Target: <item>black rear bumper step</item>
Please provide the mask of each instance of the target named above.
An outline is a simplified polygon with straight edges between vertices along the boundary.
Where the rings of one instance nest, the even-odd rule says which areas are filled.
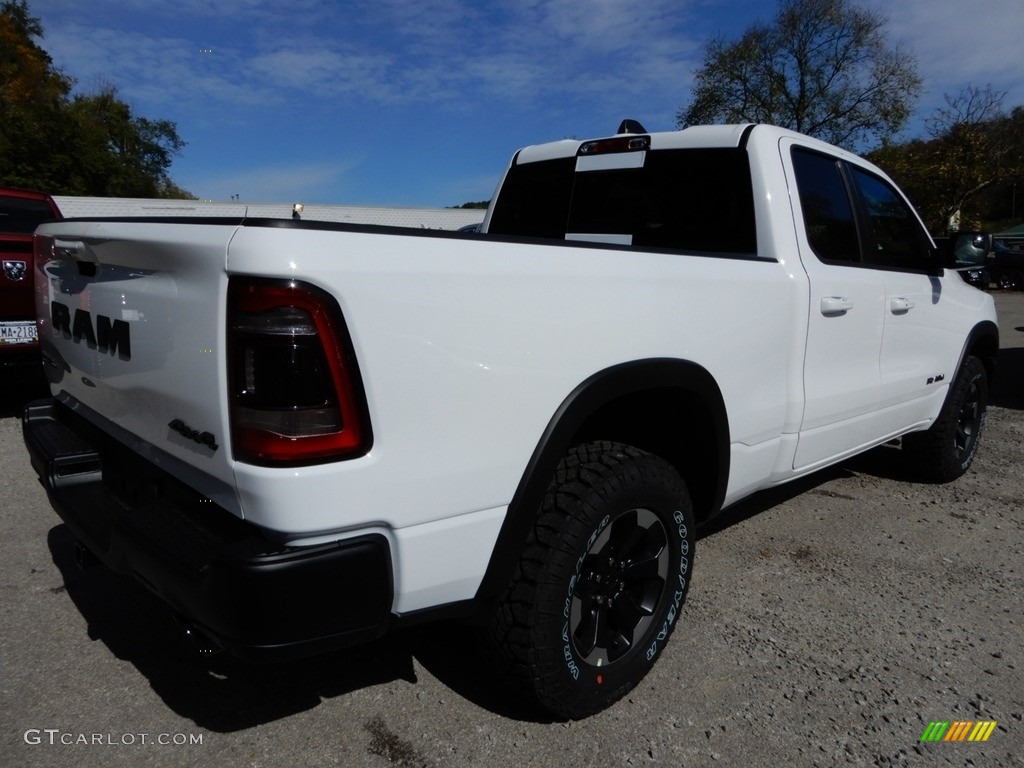
[[[30,452],[34,469],[47,487],[60,488],[82,482],[94,482],[101,479],[102,464],[98,452],[55,417],[55,408],[52,401],[36,401],[26,406],[23,417],[23,426],[31,422],[33,439],[38,445],[38,450]]]
[[[289,658],[347,646],[378,638],[388,627],[393,594],[389,545],[384,535],[371,534],[309,547],[286,547],[267,539],[257,527],[246,523],[121,444],[78,413],[54,399],[28,403],[23,414],[23,435],[32,463],[55,509],[77,539],[100,561],[114,571],[135,577],[221,646],[239,656],[253,658]]]

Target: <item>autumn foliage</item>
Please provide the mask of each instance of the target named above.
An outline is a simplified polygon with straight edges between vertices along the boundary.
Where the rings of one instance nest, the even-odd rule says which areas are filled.
[[[26,0],[10,0],[0,3],[0,185],[37,189],[52,194],[131,197],[192,197],[170,180],[169,169],[174,156],[185,146],[173,122],[135,116],[112,84],[104,86],[97,93],[72,95],[74,80],[55,67],[49,54],[35,41],[44,35],[39,20],[31,16]]]

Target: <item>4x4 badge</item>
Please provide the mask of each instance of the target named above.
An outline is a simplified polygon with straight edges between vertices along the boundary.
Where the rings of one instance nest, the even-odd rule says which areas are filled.
[[[207,447],[215,452],[219,447],[213,434],[207,431],[201,432],[190,427],[181,419],[176,418],[169,422],[167,426],[173,431],[190,440]]]
[[[27,262],[18,260],[4,260],[2,264],[4,276],[13,281],[20,281],[24,279],[27,271]]]

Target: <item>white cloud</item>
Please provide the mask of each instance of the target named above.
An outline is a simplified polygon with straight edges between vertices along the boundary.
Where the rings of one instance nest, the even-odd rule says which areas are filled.
[[[105,28],[98,28],[72,23],[57,28],[47,35],[47,43],[55,61],[78,80],[78,92],[92,92],[99,84],[116,83],[121,94],[129,100],[137,99],[152,104],[172,105],[178,110],[203,112],[215,104],[258,105],[274,100],[274,93],[264,86],[241,81],[237,76],[240,60],[239,55],[230,49],[217,49],[212,53],[204,53],[198,42],[181,37],[158,37]]]
[[[230,199],[232,195],[239,194],[244,202],[269,202],[300,198],[309,203],[320,202],[312,198],[324,189],[335,186],[342,181],[349,168],[345,166],[307,163],[291,165],[272,165],[231,173],[220,173],[213,175],[197,174],[190,178],[182,178],[183,186],[193,191],[202,198],[222,200]]]
[[[35,0],[33,10],[44,17],[47,50],[88,89],[95,82],[114,81],[126,96],[183,110],[247,109],[280,105],[300,96],[323,104],[353,101],[371,105],[430,104],[456,110],[471,102],[521,110],[551,100],[565,109],[584,102],[650,103],[663,114],[686,99],[690,76],[702,53],[712,10],[720,20],[728,4],[706,0],[652,0],[629,4],[616,0],[499,0],[483,5],[462,0],[349,0],[343,8],[318,0],[239,0],[227,5],[202,0],[93,0],[87,14],[69,0]],[[917,55],[927,90],[921,105],[939,103],[943,92],[957,92],[969,82],[1009,90],[1008,105],[1024,102],[1024,77],[1018,53],[1024,34],[1021,0],[908,0],[896,6],[868,0],[870,5],[889,15],[889,37],[906,43]],[[213,54],[199,54],[202,46],[213,46]]]
[[[299,91],[322,98],[332,97],[340,93],[364,93],[367,88],[387,82],[387,75],[391,65],[390,57],[383,54],[366,54],[300,46],[280,49],[256,55],[245,62],[246,74],[249,79],[263,83],[272,88]]]
[[[682,4],[662,2],[626,3],[619,0],[549,0],[538,7],[541,17],[537,20],[543,28],[550,29],[560,40],[571,41],[571,46],[594,53],[626,53],[630,56],[643,56],[648,44],[657,44],[662,35],[669,31],[677,33],[676,27],[684,16]]]
[[[126,96],[186,109],[246,108],[279,104],[300,95],[325,104],[342,97],[380,105],[427,103],[457,110],[468,101],[524,107],[553,97],[563,104],[628,92],[638,99],[677,90],[692,65],[698,43],[685,35],[686,5],[673,0],[653,0],[640,4],[624,4],[615,0],[544,0],[501,3],[482,7],[460,0],[353,0],[344,14],[330,13],[334,6],[309,0],[284,6],[264,0],[245,0],[246,10],[227,20],[214,4],[192,0],[97,0],[95,14],[48,17],[46,43],[57,61],[86,86],[103,80],[116,82]],[[64,9],[63,0],[41,0],[42,8]]]
[[[876,5],[890,19],[886,28],[892,40],[907,42],[916,56],[925,87],[921,107],[927,111],[941,102],[943,93],[957,94],[967,84],[982,85],[990,83],[998,90],[1008,91],[1006,107],[1024,103],[1024,6],[1019,0],[906,0],[898,4]]]

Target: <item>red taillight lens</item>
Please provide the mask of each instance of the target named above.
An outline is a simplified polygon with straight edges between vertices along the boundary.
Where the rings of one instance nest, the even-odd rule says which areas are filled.
[[[229,377],[234,457],[240,461],[268,466],[319,463],[364,455],[369,448],[370,437],[364,399],[351,345],[339,308],[334,300],[318,289],[302,283],[255,280],[232,280],[229,286]]]

